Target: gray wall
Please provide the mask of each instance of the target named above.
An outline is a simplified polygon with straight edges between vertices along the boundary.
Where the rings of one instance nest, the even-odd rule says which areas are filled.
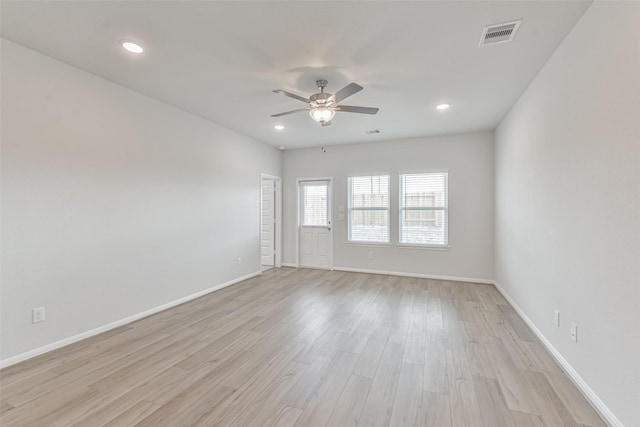
[[[594,2],[496,131],[496,280],[606,405],[627,427],[640,425],[640,126],[640,2]],[[573,343],[569,336],[570,321],[578,324],[578,343]],[[561,327],[557,328],[552,324],[554,308],[561,311]]]
[[[296,263],[296,178],[333,176],[334,202],[333,210],[334,226],[334,267],[338,267],[487,280],[493,280],[493,132],[456,135],[327,147],[325,153],[319,148],[286,151],[284,156],[283,209],[284,226],[283,249],[283,263]],[[429,169],[449,169],[449,250],[398,248],[398,172],[431,170]],[[350,174],[391,173],[391,247],[353,245],[347,244],[347,220],[338,221],[338,206],[347,206],[347,178]],[[369,252],[373,252],[373,258],[368,258]]]
[[[281,175],[281,154],[278,150],[7,41],[2,40],[2,219],[1,356],[2,360],[139,313],[259,270],[259,206],[260,172]],[[31,308],[46,306],[47,321],[32,325]],[[242,265],[236,263],[236,257],[242,257]]]

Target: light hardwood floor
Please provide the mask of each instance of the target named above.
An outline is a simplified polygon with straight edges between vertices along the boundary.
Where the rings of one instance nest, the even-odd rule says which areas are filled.
[[[1,393],[1,426],[304,426],[601,426],[605,425],[500,294],[490,285],[328,271],[281,268],[155,315],[0,371]]]

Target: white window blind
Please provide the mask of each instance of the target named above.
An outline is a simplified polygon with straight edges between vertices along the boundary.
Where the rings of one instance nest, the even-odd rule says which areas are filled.
[[[328,205],[327,201],[328,193],[328,184],[325,182],[302,182],[302,198],[301,202],[302,216],[302,226],[328,226]]]
[[[389,175],[377,175],[373,176],[358,176],[348,177],[348,240],[352,242],[366,242],[389,243]]]
[[[448,245],[448,172],[434,172],[430,173],[400,174],[400,203],[399,238],[400,244],[433,245]]]

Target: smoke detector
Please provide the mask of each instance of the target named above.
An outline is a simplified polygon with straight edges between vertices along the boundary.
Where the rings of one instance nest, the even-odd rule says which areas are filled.
[[[479,45],[479,47],[495,44],[509,42],[513,40],[522,20],[515,21],[504,23],[485,26],[483,30]]]

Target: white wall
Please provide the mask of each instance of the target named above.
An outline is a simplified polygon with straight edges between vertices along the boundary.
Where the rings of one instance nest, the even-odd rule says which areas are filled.
[[[184,297],[259,270],[259,204],[260,172],[281,175],[281,153],[276,149],[2,39],[2,132],[2,219],[1,358],[5,360],[19,354]],[[31,308],[46,306],[47,321],[31,325]],[[235,264],[239,255],[243,264]]]
[[[319,148],[285,151],[283,170],[284,177],[283,190],[285,204],[283,208],[284,228],[283,263],[296,263],[296,178],[333,176],[334,194],[334,266],[361,269],[487,280],[493,280],[493,132],[478,133],[326,147],[326,153]],[[398,242],[398,172],[428,170],[431,169],[449,169],[449,250],[402,249],[393,244]],[[338,221],[338,205],[347,206],[347,178],[349,174],[391,173],[391,247],[359,246],[347,244],[347,220]],[[370,251],[375,252],[372,259],[367,258]]]
[[[594,2],[496,131],[496,277],[498,282],[611,411],[627,426],[640,426],[640,21],[640,2]],[[570,321],[578,324],[578,343],[573,343],[569,336]],[[552,323],[554,308],[561,311],[561,328],[555,328]]]

